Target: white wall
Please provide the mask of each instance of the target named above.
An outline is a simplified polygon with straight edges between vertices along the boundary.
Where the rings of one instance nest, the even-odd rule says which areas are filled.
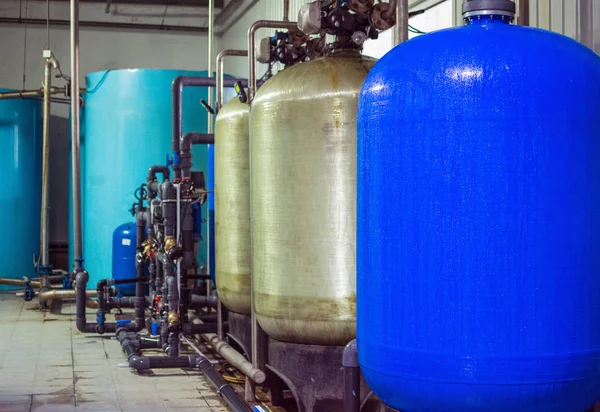
[[[113,31],[101,29],[81,29],[80,67],[82,77],[87,73],[114,68],[171,68],[197,70],[206,70],[207,66],[206,45],[207,39],[206,35],[158,32]],[[0,87],[22,89],[24,57],[26,61],[26,77],[25,88],[40,88],[43,75],[42,50],[46,43],[46,32],[43,26],[28,26],[27,31],[27,51],[25,56],[24,49],[25,25],[0,25]],[[68,162],[69,132],[68,113],[70,105],[52,104],[51,140],[51,242],[66,242],[68,238]],[[65,74],[70,74],[69,47],[69,32],[67,27],[51,29],[51,46]],[[61,79],[53,79],[54,85],[65,85]]]
[[[600,55],[600,0],[515,0],[518,6],[521,1],[527,1],[529,5],[529,25],[563,34],[579,41],[592,49]],[[462,24],[461,8],[462,0],[452,0],[454,3],[453,11],[455,24],[458,25]]]

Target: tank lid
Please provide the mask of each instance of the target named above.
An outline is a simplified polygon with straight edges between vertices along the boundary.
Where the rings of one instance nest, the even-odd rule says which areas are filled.
[[[516,7],[513,0],[464,0],[462,7],[462,13],[464,18],[466,19],[477,16],[491,15],[498,16],[505,16],[511,19],[514,18],[516,11]]]

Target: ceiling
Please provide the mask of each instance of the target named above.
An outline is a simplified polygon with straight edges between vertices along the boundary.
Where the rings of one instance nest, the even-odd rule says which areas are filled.
[[[209,0],[107,0],[80,0],[80,3],[92,3],[105,4],[108,2],[113,5],[123,4],[134,5],[167,5],[178,6],[201,7],[208,7]],[[222,8],[224,0],[215,0],[215,8]],[[70,1],[68,0],[53,0],[56,1]]]

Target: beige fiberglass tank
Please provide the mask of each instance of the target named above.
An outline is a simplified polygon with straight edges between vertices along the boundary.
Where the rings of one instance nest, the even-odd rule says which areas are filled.
[[[357,105],[360,88],[375,60],[360,56],[358,51],[342,50],[329,57],[320,58],[290,67],[271,78],[260,88],[252,104],[251,124],[252,238],[254,288],[257,319],[267,334],[274,339],[287,342],[327,345],[344,345],[355,337],[355,296],[356,138]]]
[[[218,293],[225,306],[231,311],[243,314],[250,314],[251,307],[250,298],[250,244],[251,240],[250,229],[249,125],[249,108],[236,97],[222,107],[216,119],[215,138],[215,187],[216,279]]]

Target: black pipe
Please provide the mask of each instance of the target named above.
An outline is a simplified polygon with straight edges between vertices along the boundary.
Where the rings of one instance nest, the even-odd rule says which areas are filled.
[[[98,321],[95,323],[88,323],[86,317],[86,288],[89,276],[86,270],[81,267],[75,270],[76,296],[76,326],[79,331],[85,333],[96,333],[100,334],[114,332],[122,322],[112,323],[104,322],[105,314],[108,310],[104,297],[104,285],[109,284],[106,280],[99,282],[99,300]],[[135,321],[123,325],[126,330],[138,332],[143,329],[145,324],[145,310],[147,306],[147,302],[145,296],[144,286],[141,281],[137,281],[136,286],[136,295],[133,301],[135,312]],[[139,211],[136,221],[136,234],[137,232],[136,247],[138,251],[145,239],[145,227],[148,216],[148,211]],[[136,262],[137,280],[145,279],[145,265]]]
[[[136,298],[134,297],[126,297],[120,298],[112,297],[108,303],[108,305],[110,309],[126,308],[134,308],[135,306]]]
[[[217,315],[201,315],[195,317],[199,318],[198,319],[205,323],[213,323],[217,322]]]
[[[171,238],[175,237],[176,209],[177,211],[176,202],[176,191],[172,182],[168,181],[162,183],[161,188],[162,212],[164,231],[164,239]],[[169,274],[165,269],[165,275]]]
[[[196,295],[192,295],[190,304],[190,308],[195,309],[200,309],[208,306],[216,308],[218,304],[218,296],[210,296]]]
[[[172,81],[172,104],[173,108],[172,117],[172,149],[174,157],[179,157],[180,153],[180,140],[182,137],[182,126],[183,122],[182,115],[182,100],[183,88],[188,86],[197,87],[216,87],[216,79],[212,77],[201,77],[179,76]],[[247,85],[247,81],[238,79],[227,78],[223,82],[224,87],[234,87],[237,82],[241,81],[243,85]],[[174,159],[173,169],[174,171],[174,178],[178,181],[181,177],[181,167],[178,159]]]
[[[191,177],[191,169],[193,166],[191,150],[192,145],[201,144],[214,144],[214,134],[186,133],[180,140],[180,144],[179,165],[181,172],[181,178],[186,179]]]
[[[218,389],[218,393],[223,397],[230,407],[239,412],[251,412],[251,409],[238,396],[236,392],[223,378],[214,368],[209,360],[204,357],[198,357],[201,358],[197,361],[197,365],[204,374],[213,384]]]
[[[240,399],[235,391],[214,368],[209,360],[202,356],[180,356],[175,358],[152,356],[142,356],[140,352],[140,346],[139,339],[133,334],[122,328],[116,331],[116,336],[128,358],[128,362],[131,367],[139,371],[142,370],[162,368],[199,368],[218,390],[218,392],[235,412],[251,412],[251,409]]]
[[[360,412],[360,371],[357,350],[357,344],[356,340],[353,340],[345,346],[343,353],[342,365],[344,370],[344,412]]]
[[[152,182],[156,180],[156,174],[161,173],[163,176],[163,180],[169,180],[170,176],[170,171],[169,167],[162,165],[156,165],[151,167],[150,166],[147,177],[147,182]]]
[[[159,340],[155,340],[142,337],[139,338],[139,343],[140,349],[148,349],[159,348],[161,347],[160,342]]]
[[[184,323],[182,329],[184,334],[195,334],[216,333],[217,331],[217,323],[200,323],[196,324],[190,323]],[[223,326],[226,327],[226,325],[224,322]]]
[[[208,274],[190,274],[192,275],[188,275],[188,279],[193,280],[210,280],[213,278]]]

